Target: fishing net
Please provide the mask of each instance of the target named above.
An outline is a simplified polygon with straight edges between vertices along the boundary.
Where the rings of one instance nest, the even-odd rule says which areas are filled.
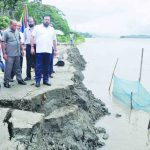
[[[142,85],[139,81],[131,81],[119,78],[116,76],[114,76],[113,90],[112,92],[113,94],[117,99],[118,100],[122,102],[130,107],[131,107],[132,104],[132,107],[134,109],[148,111],[150,111],[150,94]]]

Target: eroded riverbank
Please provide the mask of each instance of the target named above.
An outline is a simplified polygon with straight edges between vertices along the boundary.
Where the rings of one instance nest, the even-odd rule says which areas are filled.
[[[83,58],[80,54],[78,48],[64,48],[63,55],[64,53],[65,67],[55,67],[56,75],[55,73],[54,78],[52,81],[52,87],[48,88],[44,86],[37,90],[33,85],[32,87],[32,81],[25,89],[21,89],[20,86],[15,86],[13,87],[16,92],[11,91],[6,91],[6,89],[2,89],[0,95],[1,93],[0,102],[1,107],[0,126],[4,133],[0,135],[0,145],[2,145],[2,150],[18,149],[19,150],[60,150],[96,150],[96,148],[104,145],[104,143],[99,140],[97,134],[105,134],[105,129],[101,128],[97,129],[94,125],[95,121],[104,115],[108,114],[108,110],[105,105],[101,100],[95,98],[91,91],[86,88],[82,82],[84,78],[82,72],[85,68],[86,63]],[[10,108],[14,109],[11,112],[12,116],[8,121],[13,123],[10,129],[14,136],[10,142],[9,140],[9,136],[7,128],[6,130],[7,124],[6,122],[5,127],[2,122],[7,113]],[[19,114],[18,109],[21,109],[20,112]]]

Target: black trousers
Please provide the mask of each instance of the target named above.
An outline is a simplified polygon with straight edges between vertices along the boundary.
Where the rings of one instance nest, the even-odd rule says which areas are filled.
[[[32,67],[35,68],[35,61],[36,63],[35,55],[32,55],[31,52],[31,45],[28,45],[27,43],[26,48],[26,67],[27,65],[26,72],[26,76],[30,78],[31,78],[31,69]],[[36,45],[34,45],[34,49],[36,50]]]

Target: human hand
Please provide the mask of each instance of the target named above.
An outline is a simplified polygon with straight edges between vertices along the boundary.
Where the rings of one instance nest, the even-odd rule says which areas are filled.
[[[8,57],[7,54],[3,54],[4,61],[5,59],[6,61]]]
[[[58,53],[57,54],[57,50],[54,50],[54,57],[56,57]]]
[[[23,58],[24,54],[24,50],[21,51],[21,55]]]
[[[31,47],[31,54],[34,55],[35,54],[34,47]]]

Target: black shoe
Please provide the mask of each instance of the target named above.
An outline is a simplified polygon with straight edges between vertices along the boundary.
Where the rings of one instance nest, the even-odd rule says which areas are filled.
[[[55,73],[55,71],[52,71],[52,73]]]
[[[38,82],[36,82],[35,86],[38,87],[40,87],[40,83]]]
[[[26,85],[26,81],[25,83],[24,80],[20,80],[19,82],[18,80],[18,84],[22,85]]]
[[[53,78],[53,76],[51,75],[48,76],[51,78]]]
[[[10,82],[14,82],[14,80],[12,79],[10,79]]]
[[[4,87],[9,88],[11,88],[10,84],[8,82],[4,82]]]
[[[26,77],[24,80],[24,81],[28,81],[32,79],[30,77]]]
[[[50,86],[52,85],[48,82],[43,82],[44,85]]]

